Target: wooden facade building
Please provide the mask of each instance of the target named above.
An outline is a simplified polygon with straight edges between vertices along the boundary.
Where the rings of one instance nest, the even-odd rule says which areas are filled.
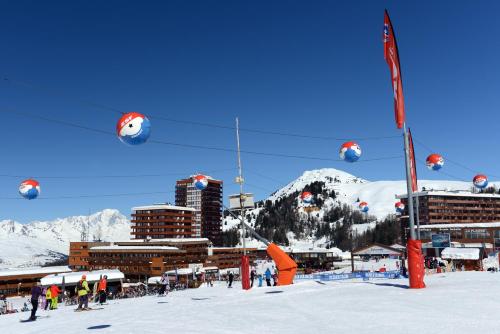
[[[158,204],[156,205],[136,207],[132,208],[131,231],[131,237],[135,239],[152,239],[175,238],[189,238],[194,236],[195,232],[193,228],[194,218],[194,208],[174,206],[165,204]]]

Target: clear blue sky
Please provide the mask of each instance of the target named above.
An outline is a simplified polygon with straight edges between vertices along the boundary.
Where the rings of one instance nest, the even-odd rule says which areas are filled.
[[[402,66],[408,122],[415,137],[445,157],[484,173],[500,175],[498,148],[500,72],[499,68],[500,4],[494,1],[465,2],[339,1],[47,1],[4,2],[0,12],[0,110],[30,113],[113,132],[119,115],[92,104],[100,104],[125,111],[136,111],[173,118],[232,126],[237,115],[242,127],[323,136],[355,138],[400,135],[394,124],[389,71],[383,58],[382,35],[384,7],[389,10],[397,35]],[[173,192],[176,179],[196,172],[217,171],[209,174],[225,181],[225,196],[238,190],[234,182],[236,159],[234,153],[172,147],[150,143],[137,147],[128,147],[113,137],[20,116],[7,112],[3,116],[0,174],[28,176],[77,176],[163,174],[156,177],[61,179],[40,179],[43,195],[37,200],[8,199],[19,197],[17,190],[21,177],[0,176],[0,219],[15,219],[22,222],[85,214],[106,208],[116,208],[128,215],[132,206],[173,200],[173,193],[136,196],[65,199],[43,199],[48,197],[151,192]],[[353,164],[338,162],[242,155],[248,189],[260,199],[308,169],[334,167],[370,180],[394,180],[404,178],[403,159],[367,162],[362,159],[402,155],[401,138],[359,141],[364,153],[360,162]],[[292,138],[242,132],[242,148],[248,150],[337,159],[340,141]],[[234,148],[235,138],[233,131],[152,119],[152,139],[189,144]],[[469,181],[474,173],[447,162],[443,171]],[[418,177],[450,179],[448,175],[428,171],[420,164]],[[429,152],[416,145],[416,154],[422,161]]]

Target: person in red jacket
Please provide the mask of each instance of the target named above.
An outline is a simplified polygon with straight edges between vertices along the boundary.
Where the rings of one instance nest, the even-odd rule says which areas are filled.
[[[51,294],[51,301],[50,309],[57,309],[58,305],[58,296],[61,291],[56,285],[52,285],[50,288]]]
[[[106,298],[107,294],[106,290],[107,288],[107,277],[108,276],[104,275],[99,282],[98,287],[99,298],[99,302],[101,305],[106,302]]]

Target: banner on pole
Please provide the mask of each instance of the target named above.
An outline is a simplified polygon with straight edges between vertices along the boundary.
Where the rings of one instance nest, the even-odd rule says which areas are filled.
[[[405,114],[403,92],[402,81],[399,57],[396,39],[390,19],[386,9],[384,17],[383,44],[384,42],[384,57],[390,69],[394,98],[394,107],[396,124],[399,129],[401,129],[405,120]]]
[[[418,192],[417,174],[416,167],[415,156],[413,142],[411,132],[409,128],[408,129],[409,148],[410,166],[410,170],[412,187],[412,191],[414,192]]]

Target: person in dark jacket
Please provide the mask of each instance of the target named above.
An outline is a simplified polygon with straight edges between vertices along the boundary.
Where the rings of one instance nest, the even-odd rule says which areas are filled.
[[[231,288],[232,286],[232,285],[234,278],[234,274],[231,272],[229,272],[228,277],[228,288]]]
[[[33,321],[36,320],[36,312],[38,308],[39,298],[41,295],[42,297],[43,292],[40,286],[40,283],[37,283],[37,285],[32,287],[31,290],[31,303],[33,307],[31,313],[31,315],[29,319]]]
[[[252,288],[254,283],[255,277],[255,270],[251,270],[250,278],[251,280],[251,286]]]

